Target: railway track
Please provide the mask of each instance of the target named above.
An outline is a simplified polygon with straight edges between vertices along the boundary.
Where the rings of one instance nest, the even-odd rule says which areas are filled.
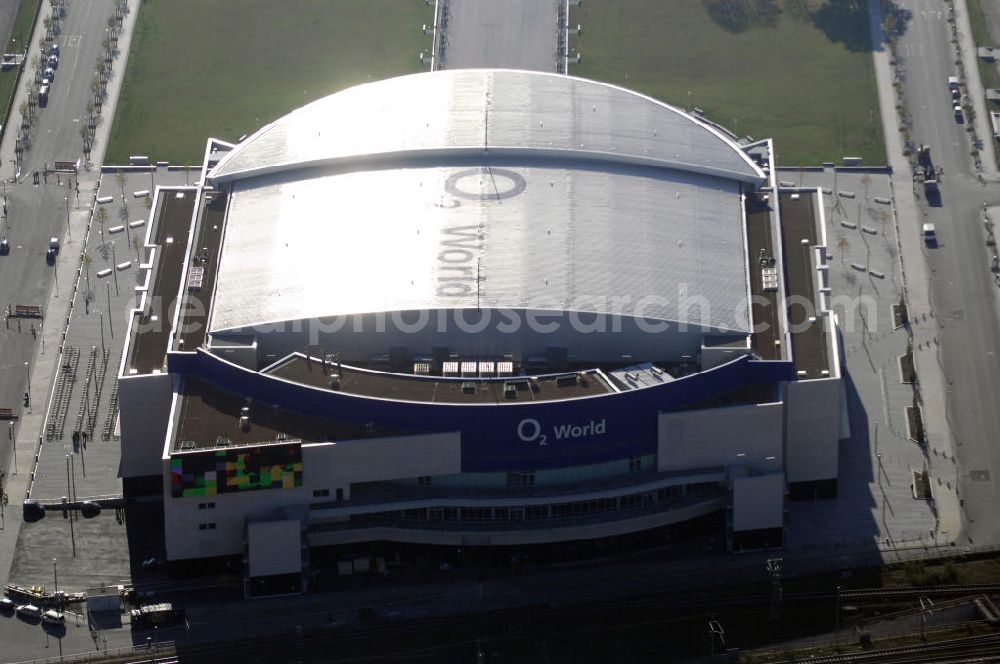
[[[981,636],[969,637],[902,647],[881,649],[859,653],[814,657],[810,657],[806,660],[787,660],[779,664],[790,664],[801,661],[807,661],[811,664],[832,664],[856,662],[892,662],[898,664],[926,664],[947,663],[956,664],[968,662],[996,662],[1000,657],[1000,633]]]
[[[981,584],[977,585],[965,585],[931,586],[919,588],[881,588],[841,590],[839,594],[841,600],[852,599],[867,599],[901,597],[986,594],[1000,593],[1000,584]]]

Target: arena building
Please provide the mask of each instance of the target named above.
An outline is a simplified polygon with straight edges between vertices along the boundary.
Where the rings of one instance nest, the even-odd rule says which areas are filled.
[[[459,547],[513,547],[618,537],[721,513],[733,548],[781,545],[785,498],[835,496],[843,401],[835,316],[830,312],[821,192],[778,190],[770,140],[744,143],[703,119],[620,87],[559,75],[511,70],[454,70],[413,75],[362,85],[308,104],[234,145],[210,139],[197,187],[157,190],[119,383],[126,496],[163,495],[167,560],[174,566],[224,559],[243,561],[249,594],[303,589],[309,576],[310,552],[331,545],[347,552],[373,542]]]

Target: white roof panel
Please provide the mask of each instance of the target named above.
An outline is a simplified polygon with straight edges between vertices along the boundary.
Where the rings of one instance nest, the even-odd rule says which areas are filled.
[[[682,171],[620,164],[584,167],[574,160],[536,160],[492,165],[431,166],[348,172],[333,168],[261,176],[234,183],[221,257],[211,324],[212,331],[231,330],[263,323],[370,312],[477,307],[477,296],[482,307],[616,313],[673,321],[684,321],[743,332],[748,331],[746,267],[739,182]]]
[[[757,183],[763,182],[763,174],[735,143],[718,130],[680,110],[634,92],[611,85],[555,74],[512,70],[466,69],[417,74],[361,85],[315,101],[266,126],[223,157],[209,176],[219,181],[335,162],[436,155],[545,155],[653,165]]]

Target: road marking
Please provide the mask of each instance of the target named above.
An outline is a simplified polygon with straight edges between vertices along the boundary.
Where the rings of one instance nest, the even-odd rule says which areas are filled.
[[[78,34],[76,35],[72,35],[68,37],[67,46],[79,46],[81,42],[82,35]]]

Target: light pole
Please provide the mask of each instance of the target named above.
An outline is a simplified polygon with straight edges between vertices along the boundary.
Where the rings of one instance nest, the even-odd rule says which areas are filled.
[[[103,312],[99,312],[100,316],[100,327],[101,335],[102,353],[105,349],[104,326],[104,316]]]
[[[70,454],[71,471],[72,485],[72,500],[75,504],[77,498],[75,484],[75,460],[74,455]]]
[[[66,219],[67,223],[68,241],[72,243],[70,220],[69,202],[69,198],[67,194],[64,198],[66,206]]]
[[[112,315],[112,311],[110,301],[110,283],[107,283],[107,294],[108,310],[109,318],[108,316],[109,330],[112,338],[114,338],[113,330]]]
[[[115,248],[115,241],[111,241],[112,253],[112,261],[113,263],[112,268],[116,289],[116,295],[120,295],[119,286],[117,276],[117,264]],[[109,307],[109,315],[111,313]]]
[[[13,475],[17,474],[16,444],[14,421],[9,421],[8,434],[13,455]],[[1,495],[0,499],[2,499]]]
[[[69,512],[70,508],[69,503],[71,493],[70,476],[70,455],[66,453],[67,491],[67,500],[65,516],[69,519],[71,534],[72,556],[76,558],[75,541],[75,536],[73,520]]]
[[[26,386],[25,397],[27,409],[28,414],[31,414],[31,406],[30,383],[30,365],[28,361],[24,362],[25,370],[25,374]]]
[[[53,557],[52,561],[53,565],[54,579],[55,592],[58,592],[58,583],[57,562],[57,558]]]

